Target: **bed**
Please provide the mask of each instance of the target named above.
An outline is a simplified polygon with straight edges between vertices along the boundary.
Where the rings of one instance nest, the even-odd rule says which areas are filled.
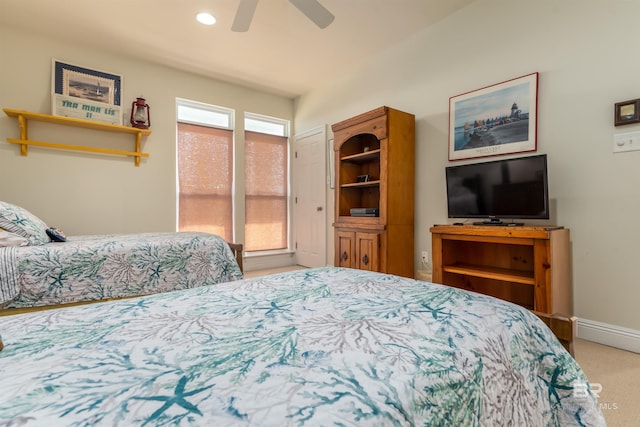
[[[9,310],[20,310],[135,296],[215,284],[241,279],[242,245],[228,243],[219,236],[200,232],[176,232],[75,236],[66,237],[58,230],[50,227],[24,209],[0,201],[0,264],[0,307],[5,306],[0,314],[7,314]]]
[[[94,425],[347,426],[525,426],[602,426],[606,424],[584,373],[543,322],[534,313],[505,301],[453,288],[380,273],[331,267],[301,270],[143,297],[1,317],[0,328],[5,348],[0,353],[0,425]]]

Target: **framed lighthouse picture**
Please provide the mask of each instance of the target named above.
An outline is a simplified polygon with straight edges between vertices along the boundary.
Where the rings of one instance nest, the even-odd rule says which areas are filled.
[[[52,114],[55,115],[119,125],[122,125],[121,102],[122,75],[91,69],[72,64],[52,58]]]
[[[538,74],[537,72],[451,97],[449,101],[449,161],[533,151],[537,150],[537,112]]]

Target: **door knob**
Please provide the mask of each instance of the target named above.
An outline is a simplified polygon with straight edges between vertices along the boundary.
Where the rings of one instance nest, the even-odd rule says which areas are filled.
[[[367,265],[369,261],[368,255],[366,254],[365,254],[362,259],[362,260],[365,266],[366,265]]]
[[[323,209],[322,205],[321,207],[320,205],[318,208],[317,206],[317,211],[322,211]]]
[[[342,257],[341,257],[343,261],[345,261],[349,258],[348,257],[346,250],[344,253],[343,251]]]

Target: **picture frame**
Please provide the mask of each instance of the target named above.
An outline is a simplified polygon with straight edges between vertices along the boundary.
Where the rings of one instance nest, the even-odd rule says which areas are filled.
[[[121,95],[122,87],[122,75],[91,69],[53,58],[52,63],[52,114],[55,115],[119,125],[122,125]]]
[[[631,100],[615,103],[614,108],[614,125],[617,126],[629,124],[636,123],[640,122],[640,98]]]
[[[537,151],[537,115],[538,93],[538,72],[529,74],[458,95],[450,97],[449,104],[449,161],[533,151]]]

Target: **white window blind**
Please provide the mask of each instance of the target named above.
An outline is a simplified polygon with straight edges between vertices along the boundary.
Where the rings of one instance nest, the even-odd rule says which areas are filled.
[[[223,129],[178,122],[178,180],[179,202],[178,227],[179,231],[198,231],[216,234],[228,241],[233,241],[233,202],[232,198],[233,182],[233,130]]]
[[[250,131],[245,131],[245,250],[250,251],[260,251],[286,249],[288,238],[288,137]]]

